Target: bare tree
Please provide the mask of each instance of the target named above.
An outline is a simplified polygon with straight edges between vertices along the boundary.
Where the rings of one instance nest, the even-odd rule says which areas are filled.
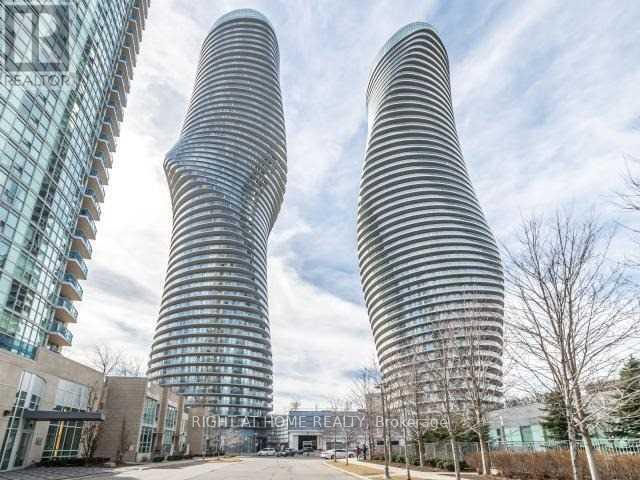
[[[105,377],[110,375],[127,376],[144,376],[144,364],[139,358],[125,355],[122,351],[116,350],[105,344],[94,344],[91,348],[90,364],[94,368],[102,373]]]
[[[370,453],[373,454],[375,446],[375,430],[376,418],[379,413],[376,400],[376,382],[378,377],[375,366],[366,366],[359,369],[353,381],[351,389],[351,396],[356,407],[365,413],[365,437]]]
[[[427,354],[427,363],[425,373],[427,380],[425,384],[425,396],[431,414],[444,420],[451,448],[456,480],[460,480],[460,462],[456,437],[460,430],[463,416],[463,402],[460,393],[462,385],[461,372],[461,360],[458,348],[458,340],[461,335],[458,324],[454,322],[446,322],[437,330],[433,332],[433,348]]]
[[[88,459],[93,458],[97,449],[99,438],[103,430],[103,423],[94,421],[85,421],[82,426],[81,443],[82,456]],[[87,411],[92,412],[100,411],[104,408],[104,404],[106,396],[106,385],[102,382],[89,387],[87,403]]]
[[[122,352],[114,350],[109,346],[105,344],[94,344],[91,348],[91,352],[90,363],[92,367],[101,372],[104,377],[112,374],[121,367],[123,358]]]
[[[386,382],[384,377],[380,374],[377,386],[380,392],[379,396],[381,404],[383,438],[384,458],[384,480],[390,480],[389,464],[391,460],[391,440],[389,420],[390,420],[389,404],[391,400],[391,396],[390,394],[391,390],[390,385]]]
[[[137,377],[144,376],[144,364],[139,358],[135,357],[126,357],[121,354],[120,362],[116,367],[114,373],[120,376]]]
[[[388,386],[390,393],[388,402],[390,415],[397,421],[393,423],[399,424],[404,444],[404,459],[406,475],[406,480],[411,480],[411,475],[408,446],[409,444],[409,425],[413,425],[415,419],[412,414],[409,401],[412,390],[410,386],[408,385],[404,376],[397,376],[393,382]]]
[[[622,266],[610,264],[609,248],[614,232],[599,224],[592,216],[579,221],[570,213],[559,212],[549,221],[538,218],[524,220],[517,251],[508,251],[509,265],[507,276],[512,303],[509,325],[515,342],[520,351],[521,367],[526,368],[541,385],[561,393],[568,421],[569,444],[574,478],[578,478],[577,462],[576,429],[581,435],[591,479],[600,479],[593,450],[588,413],[588,396],[585,387],[599,379],[607,378],[614,370],[626,342],[636,338],[638,328],[634,310],[635,302]]]
[[[633,211],[640,212],[640,172],[637,172],[630,166],[633,165],[640,168],[640,159],[632,158],[630,162],[627,163],[627,167],[624,178],[624,190],[620,193],[618,193],[618,197],[623,208]]]
[[[337,447],[338,434],[340,430],[339,426],[336,422],[336,418],[338,417],[340,411],[340,407],[341,401],[338,397],[330,400],[330,410],[332,414],[332,417],[330,425],[328,429],[330,431],[326,433],[329,433],[333,438],[333,444],[334,454],[333,459],[335,463],[337,460],[337,455],[335,455],[335,451]]]
[[[490,475],[490,465],[488,448],[487,429],[488,424],[487,412],[498,407],[501,396],[502,362],[501,358],[502,346],[502,311],[496,311],[490,308],[486,308],[479,302],[466,302],[460,331],[461,335],[457,344],[459,363],[459,372],[462,382],[460,390],[460,395],[464,403],[465,422],[468,428],[477,435],[479,443],[483,475]]]
[[[363,419],[366,419],[364,413],[361,417],[353,416],[352,414],[348,415],[351,411],[352,400],[348,398],[344,402],[345,406],[344,410],[345,414],[341,420],[342,439],[343,437],[346,453],[346,464],[349,465],[349,455],[351,447],[357,440],[363,436]]]
[[[632,158],[627,162],[627,166],[623,181],[623,190],[617,193],[618,201],[617,203],[625,210],[632,212],[636,214],[640,214],[640,158]],[[633,239],[636,244],[640,246],[640,229],[636,223],[636,227],[626,226],[635,236]],[[640,257],[636,256],[630,258],[630,263],[636,267],[640,267]]]

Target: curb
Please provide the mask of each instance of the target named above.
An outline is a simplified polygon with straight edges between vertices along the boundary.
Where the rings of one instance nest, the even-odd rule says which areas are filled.
[[[349,475],[362,480],[373,480],[369,477],[366,477],[355,473],[346,471],[332,465],[326,462],[325,461],[324,465],[336,471],[338,471],[344,474]]]

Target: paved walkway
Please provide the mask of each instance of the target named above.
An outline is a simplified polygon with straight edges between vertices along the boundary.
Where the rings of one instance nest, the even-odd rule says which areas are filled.
[[[31,468],[23,470],[1,473],[0,480],[56,480],[80,478],[84,480],[353,480],[353,476],[329,467],[321,459],[310,457],[247,457],[235,462],[225,461],[185,462],[168,462],[130,466],[112,469],[69,467]]]
[[[81,477],[109,475],[113,473],[113,469],[98,467],[30,467],[25,469],[6,472],[0,472],[0,479],[5,480],[55,480],[81,478]]]
[[[40,467],[34,466],[23,469],[15,470],[7,472],[0,472],[0,480],[53,480],[74,479],[87,477],[112,476],[123,473],[143,470],[151,468],[179,468],[188,465],[194,465],[207,463],[200,459],[158,463],[148,463],[124,466],[116,468],[96,467]]]
[[[450,480],[455,479],[455,474],[452,472],[424,472],[413,470],[411,470],[411,479],[430,480]],[[349,463],[363,466],[379,470],[380,472],[380,476],[362,477],[363,478],[371,478],[377,480],[383,478],[384,470],[384,465],[356,460],[350,459]],[[390,466],[389,469],[390,475],[394,478],[406,478],[406,469],[404,468]],[[478,477],[478,475],[474,473],[466,472],[461,475],[465,479],[473,479]],[[339,460],[342,464],[346,464],[345,460]]]

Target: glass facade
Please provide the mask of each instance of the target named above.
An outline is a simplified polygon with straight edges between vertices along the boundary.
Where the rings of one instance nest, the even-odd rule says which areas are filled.
[[[43,379],[29,372],[24,372],[21,377],[16,394],[15,402],[9,414],[7,428],[0,451],[0,470],[6,470],[23,466],[30,447],[35,426],[35,421],[23,419],[24,410],[37,410],[44,392],[45,384]]]
[[[168,454],[172,453],[173,448],[173,442],[177,427],[177,415],[178,411],[176,407],[171,406],[167,406],[167,409],[165,415],[164,427],[162,441],[162,450],[164,454]]]
[[[84,426],[84,422],[80,421],[50,421],[44,447],[42,458],[46,459],[57,458],[69,458],[78,456],[81,446],[80,442]],[[89,400],[89,387],[59,378],[56,390],[54,410],[66,412],[77,411],[87,411]]]
[[[149,0],[114,0],[107,2],[76,0],[74,6],[70,32],[70,61],[76,80],[73,88],[58,88],[11,86],[0,85],[0,309],[0,347],[32,358],[39,346],[45,345],[56,351],[71,344],[72,336],[67,327],[77,320],[77,312],[71,301],[81,301],[82,289],[78,281],[87,276],[85,260],[91,257],[90,239],[95,238],[95,222],[100,218],[100,207],[117,135],[147,12]],[[52,35],[44,40],[51,49],[60,48],[58,36]],[[31,49],[27,43],[16,42],[17,57]]]
[[[160,407],[158,401],[150,397],[146,397],[143,409],[142,418],[142,423],[138,447],[138,453],[151,453],[157,433],[159,411]]]
[[[173,205],[173,234],[163,297],[150,360],[149,376],[185,395],[187,404],[205,406],[215,415],[263,415],[272,409],[272,368],[267,296],[266,254],[268,237],[280,210],[286,182],[286,156],[284,121],[279,84],[279,57],[277,40],[272,26],[264,16],[254,10],[236,10],[217,20],[204,42],[193,93],[179,141],[167,155],[165,167]]]
[[[499,251],[471,184],[458,140],[452,105],[447,52],[435,30],[429,24],[418,22],[405,26],[389,40],[377,56],[370,74],[367,93],[368,125],[367,147],[360,188],[357,240],[361,281],[379,361],[385,380],[400,383],[409,370],[407,366],[415,362],[422,368],[422,392],[432,392],[427,368],[438,368],[436,361],[424,367],[443,333],[456,329],[456,341],[462,345],[470,332],[479,337],[478,348],[483,363],[487,361],[493,399],[499,398],[502,380],[503,274]]]

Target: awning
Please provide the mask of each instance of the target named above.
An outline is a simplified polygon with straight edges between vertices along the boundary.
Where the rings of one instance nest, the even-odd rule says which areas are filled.
[[[23,414],[23,419],[38,421],[92,421],[101,422],[105,420],[103,412],[62,411],[53,410],[51,411],[37,410],[35,411],[26,409]]]

